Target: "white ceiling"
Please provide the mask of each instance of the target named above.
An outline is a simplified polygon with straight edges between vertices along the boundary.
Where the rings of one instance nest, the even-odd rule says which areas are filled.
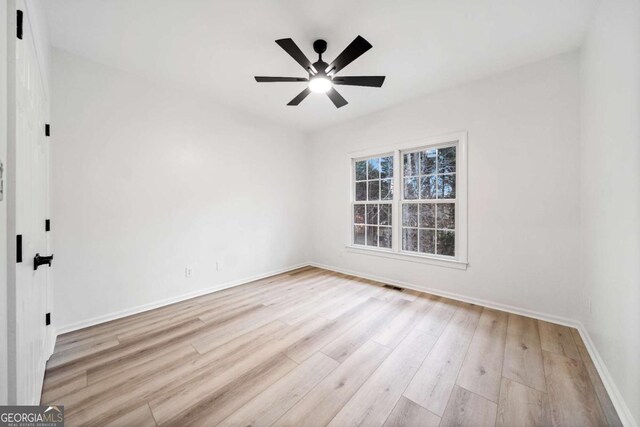
[[[598,0],[255,0],[45,0],[47,23],[53,46],[96,61],[153,79],[208,92],[221,102],[308,131],[379,110],[426,93],[478,78],[579,47]],[[311,94],[299,107],[287,107],[287,103],[304,88],[304,83],[255,83],[253,75],[292,76],[306,77],[304,70],[275,43],[275,39],[291,37],[313,62],[317,59],[311,44],[317,37],[326,39],[329,47],[323,58],[329,62],[358,35],[363,35],[374,47],[342,71],[339,75],[387,75],[383,88],[338,87],[350,104],[338,110],[325,95]]]

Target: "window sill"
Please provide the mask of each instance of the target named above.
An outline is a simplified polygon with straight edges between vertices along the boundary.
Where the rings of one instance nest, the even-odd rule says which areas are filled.
[[[403,253],[399,253],[377,249],[373,249],[355,246],[346,246],[345,249],[347,252],[364,255],[369,255],[399,260],[409,262],[427,264],[450,268],[461,270],[466,270],[469,263],[461,261],[421,255],[415,255]]]

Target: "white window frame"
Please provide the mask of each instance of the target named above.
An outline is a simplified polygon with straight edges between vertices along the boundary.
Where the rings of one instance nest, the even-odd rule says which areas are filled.
[[[406,142],[396,145],[349,152],[350,188],[349,218],[346,249],[349,252],[366,255],[380,256],[393,259],[429,264],[458,269],[466,269],[468,264],[467,255],[467,155],[467,132],[459,132]],[[401,220],[403,180],[403,174],[402,153],[449,146],[456,145],[456,188],[455,243],[456,253],[455,257],[432,254],[425,254],[402,251],[401,243],[402,229]],[[392,249],[380,248],[354,244],[354,204],[369,204],[374,202],[355,200],[355,162],[374,157],[384,157],[392,154],[394,159],[392,213]],[[374,203],[389,203],[381,200]],[[420,199],[414,201],[420,204]]]

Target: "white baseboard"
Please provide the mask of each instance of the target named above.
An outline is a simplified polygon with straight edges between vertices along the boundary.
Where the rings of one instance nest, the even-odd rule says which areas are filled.
[[[563,317],[504,304],[440,290],[432,288],[420,286],[410,283],[388,278],[355,271],[326,265],[318,263],[312,262],[308,265],[328,270],[351,275],[400,287],[444,297],[451,299],[511,313],[533,318],[567,326],[577,328],[581,325],[580,322]]]
[[[146,304],[141,305],[117,312],[107,314],[65,325],[56,328],[56,336],[66,333],[103,323],[154,309],[200,296],[245,284],[258,280],[304,267],[309,265],[309,263],[301,263],[276,270],[275,270],[219,285],[214,288],[207,288]]]
[[[367,279],[408,289],[414,290],[486,307],[571,327],[575,328],[579,331],[591,358],[609,395],[621,421],[625,427],[639,427],[630,411],[590,337],[585,327],[580,321],[563,317],[495,302],[430,288],[392,279],[313,262],[308,265],[324,269]]]
[[[638,425],[615,383],[608,370],[604,362],[600,356],[588,332],[581,322],[578,330],[600,377],[624,427],[638,427]]]

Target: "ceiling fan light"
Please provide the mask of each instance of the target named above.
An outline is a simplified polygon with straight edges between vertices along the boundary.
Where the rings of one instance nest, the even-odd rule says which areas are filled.
[[[309,88],[312,92],[317,93],[325,93],[331,89],[332,85],[331,81],[327,78],[322,76],[318,76],[312,78],[309,83]]]

